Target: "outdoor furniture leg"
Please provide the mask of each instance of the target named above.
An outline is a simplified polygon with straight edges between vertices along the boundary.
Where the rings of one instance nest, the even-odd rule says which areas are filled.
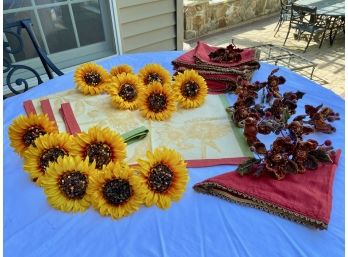
[[[314,30],[314,26],[311,32],[310,37],[305,48],[303,53],[305,53],[313,37]],[[321,44],[319,47],[320,49]]]
[[[310,79],[312,79],[315,67],[315,65],[312,69],[311,76],[310,74]]]
[[[288,38],[291,28],[291,23],[290,21],[289,27],[285,40],[283,44],[284,47],[285,45],[285,44]]]

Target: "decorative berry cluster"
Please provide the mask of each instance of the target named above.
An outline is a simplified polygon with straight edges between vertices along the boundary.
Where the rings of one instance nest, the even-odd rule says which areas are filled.
[[[238,62],[242,60],[242,57],[240,53],[244,50],[243,49],[237,48],[233,43],[224,48],[220,48],[215,51],[212,52],[208,55],[211,61],[216,62],[222,63],[225,62],[232,62],[230,63]]]
[[[305,106],[305,115],[300,115],[296,116],[290,121],[291,116],[296,114],[297,104],[298,100],[303,99],[304,93],[299,91],[295,92],[286,92],[282,94],[279,91],[279,87],[284,84],[286,80],[283,76],[276,76],[275,73],[280,69],[276,69],[271,72],[266,82],[260,82],[250,83],[244,80],[240,79],[235,92],[237,99],[233,105],[227,108],[227,112],[231,115],[231,118],[235,125],[243,128],[243,133],[250,148],[259,158],[252,158],[239,165],[237,170],[241,175],[248,174],[252,174],[259,176],[264,173],[271,174],[278,179],[282,179],[289,173],[303,173],[306,169],[311,170],[318,169],[318,162],[332,162],[332,157],[335,153],[330,140],[326,140],[323,144],[319,144],[316,140],[312,139],[304,140],[303,136],[316,132],[333,133],[336,129],[329,123],[339,119],[339,114],[334,112],[331,108],[320,105],[316,107],[309,105]],[[275,140],[268,150],[258,137],[258,134],[268,135],[272,133],[278,135]],[[256,102],[260,95],[260,99],[259,103]]]

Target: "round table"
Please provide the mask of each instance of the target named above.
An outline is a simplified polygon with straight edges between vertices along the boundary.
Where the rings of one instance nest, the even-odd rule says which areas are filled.
[[[5,256],[104,256],[226,256],[343,256],[344,251],[344,120],[334,122],[337,132],[329,136],[336,148],[343,150],[336,174],[333,187],[333,201],[331,219],[328,229],[323,231],[315,230],[259,210],[231,203],[212,196],[197,193],[192,189],[193,185],[207,178],[233,170],[236,166],[220,166],[205,168],[189,168],[190,180],[183,198],[178,203],[173,203],[170,209],[164,211],[155,207],[149,208],[142,207],[136,213],[119,220],[103,217],[91,208],[83,213],[72,214],[60,212],[50,207],[46,200],[43,190],[31,182],[22,167],[22,159],[11,149],[7,132],[12,120],[21,114],[25,114],[22,104],[24,100],[37,98],[74,87],[72,72],[42,84],[20,95],[4,100],[4,138],[3,142],[4,156],[4,248]],[[304,113],[304,104],[318,105],[322,103],[332,108],[344,118],[344,100],[332,92],[285,68],[280,68],[279,75],[283,75],[287,81],[281,88],[281,92],[301,90],[307,94],[299,101],[298,114]],[[112,66],[125,63],[131,65],[136,72],[147,63],[159,63],[172,72],[171,61],[183,52],[159,52],[117,56],[113,56],[99,63],[109,70]],[[253,75],[253,80],[264,81],[275,66],[262,63],[261,68]],[[329,137],[323,134],[316,134],[313,136],[321,142]]]
[[[295,2],[296,5],[300,5],[312,7],[317,7],[317,14],[321,15],[332,16],[345,16],[345,1],[343,0],[299,0]]]

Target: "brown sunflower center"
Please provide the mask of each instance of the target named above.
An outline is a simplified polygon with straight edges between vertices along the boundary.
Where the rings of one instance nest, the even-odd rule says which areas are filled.
[[[150,173],[148,180],[148,185],[152,191],[159,192],[161,193],[166,191],[172,184],[174,176],[174,173],[165,165],[161,163],[151,168]]]
[[[37,127],[36,126],[28,128],[22,138],[24,143],[26,147],[30,147],[28,146],[33,145],[35,146],[34,142],[36,138],[37,138],[42,135],[46,134],[45,129],[44,131],[41,127]]]
[[[87,148],[85,156],[88,156],[89,158],[89,162],[92,163],[95,159],[96,163],[96,168],[98,169],[102,169],[102,167],[110,162],[112,158],[112,153],[111,148],[108,144],[102,143],[91,143]]]
[[[199,87],[197,83],[194,81],[192,81],[190,80],[181,87],[181,92],[184,97],[189,98],[193,98],[198,95],[199,91]]]
[[[148,108],[153,112],[157,113],[163,111],[167,106],[167,96],[161,93],[152,93],[148,98]]]
[[[58,158],[58,157],[68,155],[68,153],[64,150],[58,147],[54,147],[47,150],[41,155],[40,160],[40,167],[42,172],[44,172],[50,162],[56,162]]]
[[[120,90],[119,92],[119,96],[123,98],[123,100],[130,102],[131,102],[136,99],[137,93],[137,92],[134,86],[126,83],[122,85]]]
[[[95,72],[89,72],[84,75],[84,79],[87,84],[91,86],[95,86],[99,85],[101,81],[101,77],[100,74],[99,74]]]
[[[146,78],[146,84],[148,84],[152,82],[157,82],[162,83],[162,79],[160,75],[157,73],[149,73]]]
[[[105,199],[109,204],[115,205],[119,205],[124,203],[128,201],[128,200],[132,195],[132,190],[131,186],[127,180],[121,179],[113,179],[106,182],[103,187],[103,191],[102,192]]]
[[[59,188],[60,190],[67,198],[72,199],[82,199],[86,193],[87,185],[88,185],[87,176],[78,171],[71,171],[73,172],[68,172],[62,175],[59,179]]]

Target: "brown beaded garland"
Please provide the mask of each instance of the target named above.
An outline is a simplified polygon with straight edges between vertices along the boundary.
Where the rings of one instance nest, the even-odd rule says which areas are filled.
[[[27,129],[27,130],[23,136],[23,141],[24,145],[28,147],[28,146],[33,145],[36,138],[41,137],[39,136],[43,135],[47,133],[40,127],[35,126]]]
[[[160,192],[160,193],[164,192],[171,186],[173,182],[174,174],[167,166],[161,163],[155,166],[150,170],[150,174],[148,180],[148,185],[150,189],[156,192]]]
[[[108,181],[104,184],[102,191],[103,195],[103,196],[108,203],[114,205],[120,205],[128,201],[128,200],[132,195],[132,190],[131,186],[127,180],[121,179],[113,179]]]
[[[87,176],[78,171],[71,171],[73,172],[68,172],[62,175],[59,179],[59,188],[60,190],[67,198],[72,199],[82,199],[86,193],[86,191],[88,184]]]
[[[96,168],[98,169],[102,169],[102,167],[110,162],[112,158],[112,152],[111,148],[108,144],[102,143],[93,143],[89,145],[88,146],[86,150],[85,157],[88,156],[89,158],[89,162],[92,163],[95,159],[96,163]]]

